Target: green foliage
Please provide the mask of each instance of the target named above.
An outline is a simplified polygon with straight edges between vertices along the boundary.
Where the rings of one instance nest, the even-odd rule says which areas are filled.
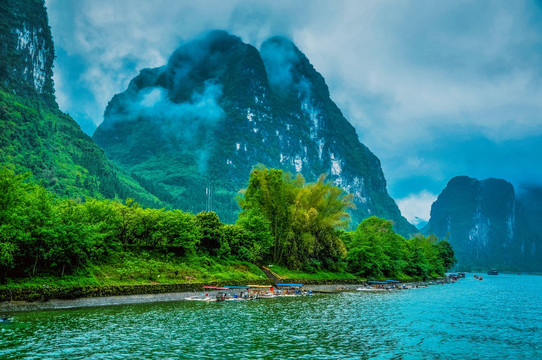
[[[361,223],[353,235],[351,246],[347,259],[349,266],[349,270],[361,276],[368,277],[381,277],[393,275],[402,271],[400,253],[403,251],[401,246],[397,249],[393,249],[393,246],[401,243],[402,238],[393,232],[391,222],[375,217],[370,217]]]
[[[271,251],[273,244],[273,237],[270,230],[270,224],[269,220],[256,210],[251,210],[241,213],[236,224],[247,231],[251,242],[245,246],[245,250],[241,250],[246,253],[250,253],[248,261],[255,263],[262,263],[264,259],[269,259],[271,255]]]
[[[0,89],[0,161],[0,165],[8,165],[18,172],[31,172],[35,181],[56,194],[66,198],[81,199],[87,196],[99,198],[133,197],[146,206],[156,207],[162,205],[159,200],[145,191],[137,182],[124,173],[108,160],[102,150],[83,132],[72,118],[55,108],[37,101],[33,101]]]
[[[360,279],[353,274],[343,270],[335,271],[321,270],[313,271],[293,270],[286,267],[275,264],[271,268],[272,271],[279,276],[284,279],[312,279],[321,281],[322,280],[338,280],[338,281],[347,279],[349,280]]]
[[[370,217],[361,223],[351,237],[347,259],[348,265],[348,270],[360,276],[370,278],[401,278],[405,275],[422,278],[440,276],[453,265],[453,251],[446,240],[439,242],[437,237],[433,235],[426,237],[417,234],[413,239],[406,240],[394,232],[390,221],[374,217]]]
[[[294,178],[289,174],[283,174],[282,170],[268,169],[261,165],[252,170],[248,187],[239,199],[239,203],[243,211],[240,215],[240,221],[245,223],[248,219],[261,217],[266,218],[273,241],[271,245],[266,238],[257,240],[261,245],[263,260],[286,265],[291,268],[297,269],[305,268],[314,272],[322,267],[330,269],[338,267],[338,262],[346,256],[346,249],[339,236],[338,229],[348,226],[348,214],[346,210],[352,206],[351,197],[338,188],[325,181],[325,177],[321,176],[316,183],[307,184],[301,174]]]
[[[330,271],[341,277],[354,276],[343,274],[345,269],[359,277],[427,277],[440,275],[455,263],[453,250],[447,241],[440,241],[434,236],[424,237],[420,235],[406,241],[393,231],[391,222],[373,216],[360,224],[355,232],[339,230],[347,225],[347,210],[351,199],[321,177],[317,183],[306,184],[302,177],[283,176],[282,172],[259,168],[244,196],[239,201],[244,207],[236,225],[224,225],[215,212],[204,212],[194,215],[177,210],[144,208],[130,198],[124,202],[86,198],[81,201],[55,198],[44,187],[31,183],[31,174],[17,174],[11,169],[0,167],[0,273],[2,280],[40,276],[70,276],[97,268],[104,269],[120,282],[132,279],[156,281],[166,274],[176,273],[188,279],[197,276],[203,279],[231,279],[232,273],[247,271],[254,272],[252,264],[271,262],[278,253],[279,265],[316,276],[321,276]],[[184,261],[198,264],[199,271],[183,270]],[[275,193],[285,202],[272,201]],[[279,216],[285,223],[276,221],[272,216]],[[232,265],[237,269],[224,270]],[[114,271],[109,264],[117,264]]]
[[[436,248],[439,256],[442,260],[442,264],[445,271],[449,271],[457,262],[454,251],[450,243],[446,240],[442,240],[436,244]]]
[[[221,222],[217,214],[213,212],[208,212],[204,211],[199,213],[195,216],[196,225],[198,226],[201,247],[211,255],[215,256],[222,255],[228,255],[230,252],[229,245],[225,238]]]
[[[0,267],[5,276],[11,272],[20,275],[35,275],[38,268],[43,267],[54,271],[61,269],[62,274],[67,267],[71,269],[86,263],[88,249],[84,240],[86,231],[81,224],[74,222],[66,208],[55,202],[50,194],[42,187],[24,182],[28,175],[15,175],[12,170],[2,167],[0,173],[0,223],[1,244]]]
[[[61,276],[92,263],[103,262],[113,255],[130,247],[160,249],[167,252],[171,251],[181,256],[196,252],[200,234],[194,216],[177,210],[169,211],[154,209],[143,209],[129,198],[124,205],[118,201],[89,199],[84,202],[56,199],[43,187],[27,182],[31,175],[15,175],[14,171],[4,167],[0,167],[0,270],[3,278],[53,274]]]

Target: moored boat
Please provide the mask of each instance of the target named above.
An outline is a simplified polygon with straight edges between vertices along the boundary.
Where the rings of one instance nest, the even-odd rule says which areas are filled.
[[[498,271],[495,269],[493,268],[486,274],[491,275],[498,275]]]
[[[280,284],[276,284],[277,289],[274,293],[275,295],[280,296],[301,296],[312,295],[312,291],[308,292],[303,289],[303,284],[289,283],[278,283]]]
[[[215,302],[217,301],[216,298],[211,297],[202,295],[203,296],[196,296],[186,297],[185,300],[192,301],[198,301],[211,302]]]
[[[368,287],[362,287],[355,289],[358,291],[378,292],[381,291],[388,291],[388,289],[382,288],[371,287],[367,286]]]

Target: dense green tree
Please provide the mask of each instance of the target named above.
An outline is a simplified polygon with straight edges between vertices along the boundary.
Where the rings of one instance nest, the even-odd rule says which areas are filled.
[[[407,275],[422,278],[433,276],[442,276],[453,261],[453,251],[446,241],[440,241],[434,234],[427,237],[418,234],[407,241],[393,231],[391,222],[377,217],[370,217],[361,223],[351,237],[347,259],[349,271],[361,276],[378,278],[385,277],[401,277]]]
[[[223,231],[225,240],[228,244],[230,248],[231,254],[241,260],[252,262],[256,262],[253,246],[254,241],[253,240],[250,233],[244,228],[238,225],[227,225],[229,224],[223,226]]]
[[[251,173],[247,189],[243,193],[244,196],[239,199],[239,204],[244,212],[254,210],[262,214],[269,221],[271,233],[273,237],[272,256],[272,261],[278,263],[282,262],[285,248],[289,245],[288,238],[291,225],[291,212],[290,208],[292,201],[293,193],[291,190],[293,184],[285,178],[282,170],[272,169],[268,169],[259,164]]]
[[[430,273],[431,270],[425,253],[423,243],[426,240],[418,236],[412,238],[407,241],[408,256],[407,257],[407,265],[405,271],[408,275],[417,276],[422,278],[426,278]]]
[[[307,184],[301,174],[294,177],[279,170],[266,168],[260,165],[254,169],[249,180],[249,185],[239,202],[243,210],[239,219],[250,217],[252,213],[260,214],[267,219],[273,240],[269,260],[277,263],[284,264],[291,268],[300,268],[304,267],[310,270],[325,264],[328,268],[333,267],[335,263],[345,257],[346,249],[339,236],[337,230],[347,226],[349,217],[346,211],[352,204],[350,195],[345,195],[343,191],[325,181],[325,176],[320,177],[316,183]]]
[[[195,251],[200,242],[195,219],[193,215],[179,210],[174,210],[172,211],[159,211],[159,220],[158,229],[154,235],[158,240],[155,240],[154,243],[164,246],[182,249],[182,254],[191,253]]]
[[[225,239],[222,224],[217,214],[213,212],[202,211],[195,216],[195,219],[199,232],[201,248],[206,251],[211,255],[226,255],[230,253],[229,246]]]
[[[77,216],[80,205],[72,201],[65,201],[58,204],[55,209],[55,214],[54,225],[52,229],[52,235],[49,242],[46,247],[45,258],[49,264],[49,268],[58,271],[62,277],[66,270],[72,271],[76,268],[87,264],[91,250],[93,235],[90,230]]]
[[[28,174],[22,175],[15,175],[13,171],[5,167],[0,167],[0,274],[4,280],[7,272],[15,267],[16,263],[16,254],[22,241],[27,235],[21,223],[22,219],[19,216],[23,209],[19,206],[25,200],[25,189],[27,185],[23,183],[24,179],[28,177]]]
[[[317,270],[310,268],[325,263],[329,265],[333,264],[346,257],[346,249],[336,230],[348,227],[349,214],[345,211],[352,206],[352,195],[345,195],[342,190],[325,181],[325,176],[321,176],[316,183],[306,184],[301,176],[296,179],[296,185],[293,189],[294,195],[294,202],[291,208],[292,227],[290,232],[289,245],[287,251],[289,264],[293,267],[309,266],[307,270]]]
[[[388,275],[392,267],[392,260],[387,250],[390,248],[386,243],[391,241],[396,235],[393,231],[391,222],[375,217],[370,217],[362,222],[355,231],[352,238],[351,248],[347,256],[348,268],[351,271],[361,276],[370,277],[378,277]]]
[[[445,239],[436,244],[436,248],[440,258],[442,259],[442,264],[445,271],[449,271],[457,262],[454,251],[450,243]]]
[[[242,213],[236,223],[239,226],[246,230],[249,235],[251,243],[246,249],[251,252],[251,262],[259,263],[265,260],[271,258],[271,253],[274,241],[270,228],[270,222],[260,213],[256,210],[250,210]]]

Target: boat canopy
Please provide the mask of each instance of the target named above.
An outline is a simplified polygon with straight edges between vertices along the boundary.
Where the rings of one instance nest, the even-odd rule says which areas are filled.
[[[387,283],[400,283],[400,281],[396,280],[386,280]]]
[[[247,285],[247,287],[252,288],[270,288],[274,286],[270,285]]]
[[[367,281],[367,283],[372,284],[386,284],[386,282],[382,281]]]
[[[303,284],[287,283],[281,283],[276,285],[278,288],[278,286],[291,287],[302,287],[303,285]]]

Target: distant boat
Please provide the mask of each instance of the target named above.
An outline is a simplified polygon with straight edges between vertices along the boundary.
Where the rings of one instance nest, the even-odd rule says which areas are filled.
[[[498,271],[496,269],[492,269],[486,274],[491,275],[498,275]]]

